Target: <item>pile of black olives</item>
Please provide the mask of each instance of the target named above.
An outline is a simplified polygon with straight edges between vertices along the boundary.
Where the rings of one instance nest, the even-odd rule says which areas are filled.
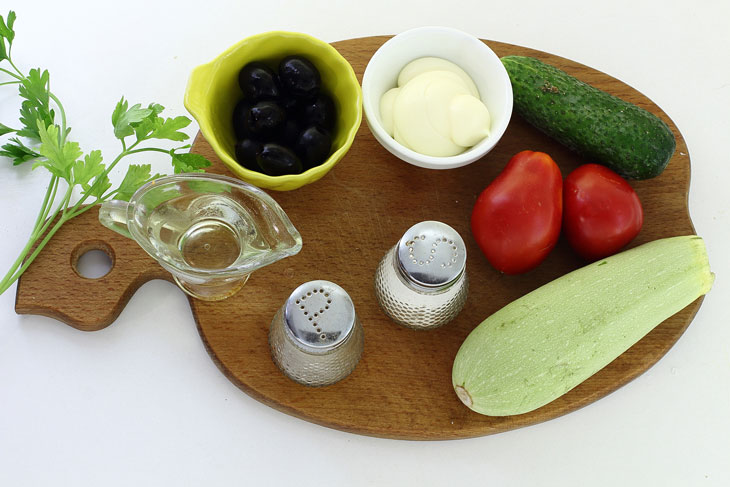
[[[236,106],[233,113],[233,126],[237,140],[235,148],[236,159],[243,167],[272,176],[300,173],[310,168],[321,164],[329,157],[332,146],[332,134],[336,121],[335,105],[331,97],[321,91],[321,76],[315,66],[305,57],[293,55],[282,59],[276,72],[263,62],[253,61],[244,66],[239,73],[239,84],[244,97]]]

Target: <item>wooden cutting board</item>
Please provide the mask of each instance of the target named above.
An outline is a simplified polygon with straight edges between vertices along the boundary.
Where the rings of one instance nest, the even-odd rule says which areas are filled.
[[[641,374],[662,357],[686,329],[701,304],[701,298],[660,325],[636,345],[590,379],[557,400],[533,412],[511,417],[488,417],[474,413],[460,403],[451,386],[451,365],[459,346],[470,331],[485,318],[514,299],[582,265],[563,240],[536,270],[520,276],[503,275],[491,268],[478,249],[469,231],[469,216],[477,195],[501,170],[513,154],[526,149],[551,153],[565,176],[575,167],[586,162],[529,126],[516,114],[502,140],[485,158],[464,168],[442,171],[423,169],[401,162],[377,144],[364,122],[348,155],[322,180],[292,192],[269,192],[281,204],[303,236],[302,253],[254,273],[240,294],[220,302],[189,301],[204,344],[223,373],[245,392],[271,407],[317,424],[361,434],[400,439],[453,439],[491,434],[548,420],[578,409],[606,395]],[[134,292],[149,279],[171,279],[137,244],[101,227],[94,209],[64,226],[21,279],[17,287],[16,312],[51,316],[82,330],[98,330],[113,322]],[[470,296],[458,319],[438,330],[423,332],[402,328],[389,321],[379,308],[373,292],[373,275],[380,259],[411,225],[431,218],[452,225],[467,243]],[[365,329],[365,351],[353,375],[332,386],[315,389],[301,386],[284,377],[270,359],[266,334],[272,318],[292,290],[305,281],[323,279],[336,282],[350,293]],[[499,55],[529,55],[558,66],[582,80],[651,111],[668,123],[677,139],[677,149],[664,174],[650,181],[632,182],[645,208],[645,225],[632,246],[663,237],[694,233],[687,206],[691,163],[683,137],[667,115],[639,92],[607,75],[558,56],[498,42],[485,41]],[[333,45],[351,62],[360,80],[369,58],[388,37],[371,37],[338,42]],[[74,268],[79,256],[91,249],[101,249],[110,255],[114,266],[106,276],[98,279],[82,278]],[[200,134],[191,149],[214,160],[211,172],[228,173]]]

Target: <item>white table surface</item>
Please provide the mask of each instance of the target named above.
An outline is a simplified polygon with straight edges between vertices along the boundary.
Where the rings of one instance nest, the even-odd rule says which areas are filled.
[[[157,280],[141,287],[112,327],[86,334],[48,318],[14,313],[15,286],[0,297],[0,486],[256,485],[468,485],[730,486],[730,301],[728,249],[730,230],[729,156],[730,113],[730,8],[725,0],[700,1],[525,2],[347,1],[138,1],[3,1],[2,13],[13,7],[18,13],[14,59],[23,70],[38,66],[49,69],[53,88],[65,104],[75,140],[87,151],[99,147],[109,159],[118,151],[109,120],[112,109],[121,95],[135,102],[164,104],[168,115],[186,114],[182,99],[189,71],[249,34],[276,29],[304,31],[329,41],[379,34],[394,34],[415,26],[440,24],[459,28],[480,37],[541,49],[588,65],[632,85],[662,107],[681,130],[693,161],[689,209],[698,234],[705,237],[716,282],[688,330],[663,359],[638,379],[588,407],[547,423],[489,437],[447,442],[407,442],[364,437],[317,426],[270,409],[246,395],[224,377],[207,354],[198,335],[186,298],[174,285]],[[0,269],[4,273],[24,244],[49,178],[43,169],[15,168],[4,158],[0,162],[0,201],[3,211],[0,233]],[[17,95],[13,87],[0,87],[0,122],[17,122]],[[159,171],[169,171],[166,159],[144,158]]]

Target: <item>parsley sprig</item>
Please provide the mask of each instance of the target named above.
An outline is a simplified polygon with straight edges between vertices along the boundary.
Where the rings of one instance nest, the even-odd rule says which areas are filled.
[[[20,276],[64,223],[102,202],[111,199],[128,200],[139,187],[161,175],[151,173],[151,164],[130,164],[120,184],[113,188],[108,175],[120,161],[128,156],[145,152],[162,152],[170,155],[174,172],[202,172],[210,163],[205,157],[195,154],[179,152],[189,148],[189,144],[169,149],[159,148],[145,144],[154,139],[182,142],[189,138],[182,130],[192,122],[185,115],[166,119],[160,115],[165,108],[155,103],[143,108],[141,104],[130,105],[123,97],[116,105],[111,118],[114,134],[121,144],[121,152],[109,163],[105,165],[101,151],[95,149],[85,154],[76,142],[70,140],[65,110],[60,100],[50,91],[50,76],[48,71],[35,68],[25,74],[14,64],[11,54],[15,33],[14,29],[15,13],[11,10],[6,17],[0,16],[0,86],[16,85],[22,101],[18,129],[0,123],[0,136],[9,136],[9,140],[0,147],[0,157],[8,157],[16,166],[33,160],[33,169],[44,166],[51,174],[49,185],[28,241],[16,260],[0,282],[0,294],[6,291]],[[74,191],[80,192],[80,196],[72,202]]]

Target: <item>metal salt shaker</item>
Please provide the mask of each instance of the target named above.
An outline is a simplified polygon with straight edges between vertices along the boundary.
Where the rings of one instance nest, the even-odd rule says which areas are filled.
[[[309,386],[326,386],[343,379],[351,373],[359,361],[363,350],[364,332],[351,299],[347,292],[335,283],[323,280],[315,280],[303,284],[294,290],[274,317],[269,330],[269,343],[273,360],[286,376],[299,383]]]
[[[468,291],[468,280],[465,268],[466,262],[466,247],[460,235],[451,226],[435,221],[424,221],[409,228],[398,243],[385,254],[377,269],[375,277],[375,292],[382,309],[392,320],[401,325],[416,329],[431,329],[444,325],[456,317],[466,302]]]

